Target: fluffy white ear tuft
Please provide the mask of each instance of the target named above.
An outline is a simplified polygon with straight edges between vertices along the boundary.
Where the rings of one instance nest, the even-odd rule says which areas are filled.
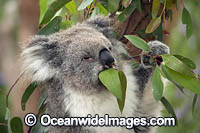
[[[170,51],[169,47],[165,44],[159,41],[155,40],[156,41],[152,41],[148,42],[149,45],[151,49],[154,53],[159,55],[164,54],[169,54],[170,52]]]
[[[56,72],[55,69],[52,68],[45,59],[43,55],[42,57],[42,53],[44,52],[44,48],[43,47],[40,43],[40,42],[35,43],[37,44],[31,45],[30,45],[24,49],[22,53],[23,63],[23,68],[26,72],[26,73],[31,79],[33,81],[41,82],[51,78],[54,76],[55,76]]]

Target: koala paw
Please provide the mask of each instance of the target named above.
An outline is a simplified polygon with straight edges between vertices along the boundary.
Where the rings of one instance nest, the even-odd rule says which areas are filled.
[[[155,66],[155,64],[154,62],[153,64],[151,60],[153,56],[165,54],[169,54],[170,52],[169,47],[165,44],[161,42],[156,40],[157,41],[152,41],[148,42],[148,46],[149,45],[151,50],[153,51],[148,53],[147,54],[142,56],[141,63],[145,68],[152,68],[150,67]]]

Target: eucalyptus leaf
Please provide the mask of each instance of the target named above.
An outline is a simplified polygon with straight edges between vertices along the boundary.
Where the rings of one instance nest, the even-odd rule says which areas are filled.
[[[190,68],[192,69],[196,69],[196,65],[193,61],[188,58],[184,57],[180,55],[173,55],[177,58]]]
[[[36,34],[41,35],[49,35],[53,33],[58,32],[60,29],[60,25],[62,21],[62,17],[58,16],[57,16],[49,23]]]
[[[119,100],[118,98],[118,104],[121,112],[122,112],[125,104],[126,92],[127,84],[127,80],[125,74],[124,75],[123,71],[119,71],[119,74],[118,72],[120,80],[122,89],[122,100]]]
[[[151,51],[150,47],[148,47],[150,46],[146,43],[147,42],[142,39],[134,35],[125,35],[125,36],[132,44],[138,48],[139,48],[145,51]]]
[[[108,0],[108,11],[110,12],[114,12],[118,9],[120,0],[114,0],[116,1],[110,0]]]
[[[161,99],[163,94],[163,83],[161,79],[160,72],[160,68],[157,66],[155,69],[155,70],[152,77],[152,83],[153,95],[155,99],[156,101],[157,99],[157,101]]]
[[[44,16],[46,11],[47,11],[48,7],[48,0],[40,0],[40,24]]]
[[[40,24],[41,27],[43,24],[47,24],[54,16],[57,12],[59,10],[67,3],[71,1],[72,0],[57,0],[55,1],[51,4],[50,5],[45,14]]]
[[[196,77],[192,77],[179,72],[175,71],[167,66],[166,65],[162,67],[166,68],[165,69],[167,73],[172,79],[173,80],[185,88],[186,88],[193,92],[197,94],[200,94],[200,82]]]
[[[168,74],[164,65],[161,65],[161,72],[162,76],[172,82],[183,94],[185,94],[183,89],[185,88],[179,84],[172,79]]]
[[[153,0],[152,9],[152,18],[155,19],[157,17],[160,6],[160,0]]]
[[[194,114],[195,106],[195,105],[197,101],[198,95],[196,94],[194,94],[192,106],[192,114]]]
[[[126,8],[131,4],[132,0],[122,0],[122,5]]]
[[[142,12],[141,0],[135,0],[133,1],[135,5],[135,7],[140,11],[138,12]]]
[[[9,121],[8,122],[8,133],[12,133],[10,122],[11,120],[10,112],[9,108],[6,108],[6,111],[5,120]]]
[[[71,12],[69,13],[72,13],[73,15],[77,14],[76,4],[73,0],[69,2],[64,6]]]
[[[34,82],[30,84],[26,89],[22,97],[21,102],[21,107],[24,112],[26,104],[26,103],[34,91],[36,87],[37,89],[38,84],[35,82]]]
[[[145,32],[148,33],[152,33],[153,32],[160,26],[161,22],[161,17],[157,17],[159,18],[152,19],[148,25]]]
[[[103,15],[107,16],[109,12],[107,10],[100,2],[96,2],[96,6],[97,6],[99,10],[99,14],[103,14]]]
[[[135,6],[133,5],[133,1],[129,6],[122,11],[122,12],[118,17],[118,18],[121,22],[126,20],[131,14],[135,9]]]
[[[186,35],[188,39],[191,37],[193,30],[192,23],[192,19],[190,14],[186,8],[184,8],[182,12],[182,23],[185,24],[186,24]]]
[[[86,8],[88,6],[94,1],[92,0],[83,0],[79,7],[78,6],[78,10],[82,10]]]
[[[99,78],[100,80],[107,89],[118,99],[122,101],[123,99],[122,89],[120,80],[119,76],[118,71],[112,68],[102,71],[99,75]]]
[[[162,97],[161,100],[160,100],[165,107],[168,112],[168,113],[172,115],[172,117],[174,117],[176,121],[177,126],[178,125],[178,121],[175,113],[173,108],[166,98],[164,97]]]
[[[40,109],[45,102],[47,98],[47,90],[46,89],[42,92],[42,96],[40,98],[38,105],[38,110],[40,110]]]
[[[176,6],[176,0],[167,0],[166,3],[166,9],[174,9],[172,8]]]
[[[161,41],[162,43],[163,39],[163,27],[161,23],[160,25],[152,34],[155,38],[157,40]]]
[[[164,63],[170,68],[173,69],[173,70],[185,75],[193,77],[196,77],[194,73],[190,70],[190,68],[181,61],[172,55],[170,55],[164,54],[166,55],[161,55]]]
[[[19,117],[16,117],[12,118],[10,122],[12,133],[23,133],[24,132],[23,129],[23,125],[22,121]]]

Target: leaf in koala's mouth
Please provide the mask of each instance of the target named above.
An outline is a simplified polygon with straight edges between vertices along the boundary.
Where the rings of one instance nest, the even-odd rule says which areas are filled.
[[[125,75],[122,71],[118,71],[112,68],[108,69],[107,69],[103,71],[99,74],[99,78],[100,80],[107,89],[117,98],[119,107],[121,112],[122,112],[123,108],[124,108],[125,98],[127,82]]]

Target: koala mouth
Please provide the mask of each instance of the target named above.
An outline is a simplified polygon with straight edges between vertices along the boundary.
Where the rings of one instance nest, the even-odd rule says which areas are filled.
[[[102,84],[102,83],[99,78],[99,74],[104,71],[111,68],[119,70],[117,69],[119,69],[117,64],[115,63],[113,63],[112,66],[105,66],[107,65],[103,66],[103,69],[98,72],[98,85],[106,87]]]

